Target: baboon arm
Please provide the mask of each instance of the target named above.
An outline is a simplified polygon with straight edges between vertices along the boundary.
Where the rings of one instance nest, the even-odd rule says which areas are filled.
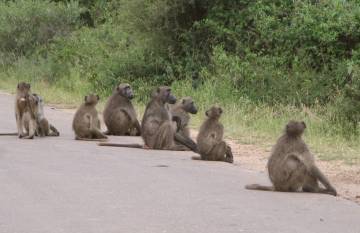
[[[131,114],[125,109],[120,109],[121,113],[122,112],[127,116],[131,123],[134,123],[138,120],[136,119],[131,115],[133,114]]]
[[[181,125],[182,121],[181,123],[181,118],[177,116],[172,116],[172,121],[175,121],[177,126],[176,132],[180,132],[178,131],[181,129]]]
[[[325,188],[329,191],[335,196],[337,195],[337,192],[335,188],[331,185],[329,181],[316,165],[312,165],[310,168],[310,173],[320,181],[325,187]]]
[[[175,133],[174,139],[178,142],[192,150],[193,152],[198,153],[197,145],[196,144],[191,138],[185,137],[179,134],[180,133]]]

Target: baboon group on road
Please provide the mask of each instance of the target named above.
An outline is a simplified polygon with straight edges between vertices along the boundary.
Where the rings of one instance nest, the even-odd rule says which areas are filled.
[[[129,84],[120,84],[114,90],[107,102],[103,114],[104,122],[107,128],[106,132],[101,132],[101,126],[96,107],[100,97],[95,94],[90,94],[84,97],[84,102],[77,110],[74,116],[72,126],[76,140],[101,141],[97,145],[104,146],[127,147],[135,148],[182,151],[192,151],[200,155],[192,158],[196,160],[221,161],[230,163],[234,161],[232,150],[224,140],[224,128],[220,120],[223,111],[221,107],[213,106],[205,112],[207,118],[201,126],[195,143],[191,138],[189,128],[190,114],[194,114],[198,111],[191,97],[185,97],[178,101],[172,93],[171,87],[159,86],[151,95],[151,99],[146,108],[140,125],[135,109],[131,101],[134,96],[133,90]],[[302,135],[307,126],[304,122],[290,121],[286,126],[283,134],[274,146],[267,164],[268,172],[272,186],[265,186],[257,184],[245,185],[246,189],[267,191],[324,193],[337,196],[337,192],[315,163],[314,155],[310,152],[306,144],[302,139]],[[21,82],[17,87],[15,102],[15,113],[18,133],[4,133],[0,135],[16,135],[23,139],[32,139],[36,136],[60,136],[59,132],[44,116],[44,103],[41,96],[31,92],[29,83]],[[103,142],[108,140],[108,135],[119,136],[141,136],[145,144],[124,144]]]

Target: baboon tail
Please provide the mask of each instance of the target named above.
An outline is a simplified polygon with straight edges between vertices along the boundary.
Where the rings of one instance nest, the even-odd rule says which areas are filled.
[[[19,134],[17,133],[0,133],[0,136],[16,136]]]
[[[109,140],[106,138],[98,139],[94,139],[86,138],[76,137],[75,140],[88,141],[98,141],[103,142]]]
[[[139,148],[143,149],[144,147],[143,145],[139,144],[126,144],[110,143],[98,143],[99,146],[104,146],[119,147],[135,148]]]
[[[246,185],[245,188],[250,190],[254,190],[269,191],[274,191],[274,188],[270,186],[265,186],[257,184],[249,184],[251,185]]]

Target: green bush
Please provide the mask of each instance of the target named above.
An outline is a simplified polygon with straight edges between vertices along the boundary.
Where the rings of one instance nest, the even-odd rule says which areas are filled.
[[[78,27],[79,17],[81,10],[76,1],[71,1],[67,3],[54,3],[49,1],[37,0],[17,0],[15,1],[2,1],[0,5],[0,51],[2,60],[0,63],[6,63],[6,56],[10,56],[12,55],[16,57],[30,54],[39,46],[48,44],[56,37],[65,36]]]

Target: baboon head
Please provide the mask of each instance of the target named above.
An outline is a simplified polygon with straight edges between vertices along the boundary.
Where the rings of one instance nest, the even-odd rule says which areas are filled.
[[[116,91],[119,94],[124,97],[128,99],[133,99],[134,97],[133,91],[130,85],[126,83],[122,84],[121,84],[117,86]]]
[[[301,122],[292,120],[291,122],[290,120],[286,126],[285,131],[288,136],[294,137],[301,136],[303,133],[306,127],[306,126],[305,122],[301,121]]]
[[[19,84],[18,82],[17,89],[17,93],[19,94],[22,101],[25,101],[26,98],[28,98],[30,91],[30,87],[31,87],[29,83],[21,82]]]
[[[197,113],[197,109],[194,103],[194,102],[191,97],[185,97],[181,99],[181,104],[183,109],[187,112],[192,114],[196,114]]]
[[[37,114],[38,110],[39,100],[37,95],[32,94],[30,95],[29,95],[27,99],[30,106],[30,109],[33,114]]]
[[[160,86],[162,87],[158,87],[156,91],[153,95],[153,97],[158,99],[164,103],[175,104],[176,102],[176,98],[171,92],[171,88],[167,86]]]
[[[94,94],[90,94],[86,96],[85,95],[84,100],[86,105],[96,105],[98,103],[99,99],[100,99],[98,95]]]
[[[212,119],[219,119],[223,111],[221,107],[213,106],[208,110],[206,112],[206,116]]]
[[[39,105],[43,105],[43,98],[39,95],[36,93],[31,94],[36,98],[38,106]]]

